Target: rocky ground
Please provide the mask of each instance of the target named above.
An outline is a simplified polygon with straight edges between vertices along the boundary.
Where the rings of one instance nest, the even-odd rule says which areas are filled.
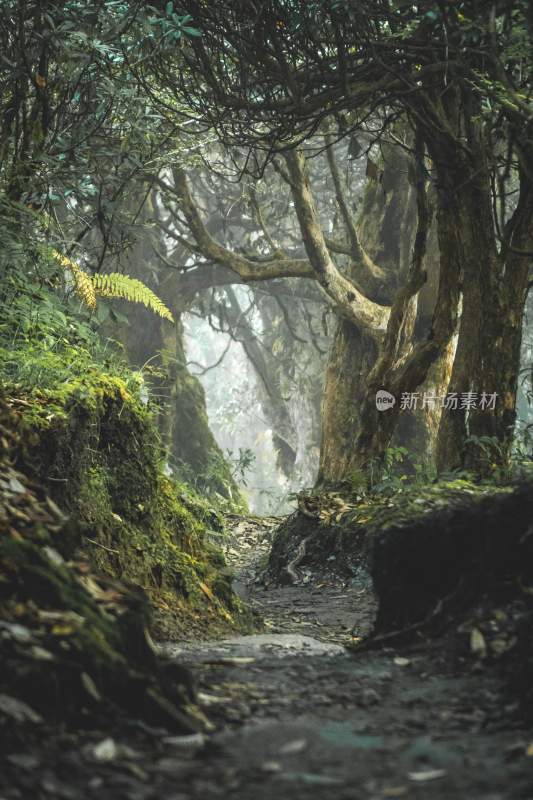
[[[0,800],[35,798],[98,798],[102,800],[180,800],[215,797],[261,800],[266,798],[358,800],[397,798],[488,800],[533,800],[533,732],[521,721],[520,704],[506,692],[500,672],[483,658],[483,648],[458,649],[455,637],[419,642],[401,649],[352,649],[369,632],[377,608],[367,574],[357,573],[350,579],[337,579],[332,571],[312,572],[297,562],[293,566],[295,581],[281,586],[268,585],[264,570],[276,521],[234,517],[226,554],[236,570],[234,588],[264,619],[264,630],[257,635],[213,642],[184,642],[160,645],[164,657],[190,665],[198,681],[198,699],[210,721],[204,733],[177,737],[131,718],[76,732],[48,729],[45,723],[29,720],[25,738],[15,738],[0,762]]]

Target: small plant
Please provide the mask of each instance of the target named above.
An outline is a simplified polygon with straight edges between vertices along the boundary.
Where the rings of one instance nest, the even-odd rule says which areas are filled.
[[[76,293],[90,310],[96,309],[98,296],[123,299],[132,302],[140,303],[160,316],[174,323],[173,316],[168,308],[155,293],[139,280],[120,273],[97,274],[92,276],[87,273],[75,262],[57,251],[52,250],[53,257],[64,267],[69,270],[72,276]]]
[[[491,479],[498,481],[506,480],[509,476],[510,472],[503,446],[497,437],[492,437],[487,435],[479,436],[471,435],[465,441],[465,448],[470,447],[477,451],[480,471]]]
[[[247,485],[247,474],[252,468],[256,458],[254,452],[249,448],[239,448],[238,454],[231,450],[226,451],[227,457],[234,479],[246,487]]]
[[[404,447],[388,447],[380,460],[372,460],[369,465],[369,488],[376,493],[388,493],[397,491],[403,486],[403,482],[407,480],[407,475],[398,473],[397,465],[402,464],[409,451]]]

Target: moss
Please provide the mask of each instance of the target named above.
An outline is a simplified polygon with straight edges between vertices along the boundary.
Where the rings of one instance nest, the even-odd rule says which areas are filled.
[[[230,468],[209,427],[204,391],[199,379],[189,372],[184,345],[184,334],[181,320],[171,327],[141,307],[128,308],[129,324],[110,327],[109,333],[122,341],[130,362],[142,368],[161,403],[157,416],[157,423],[169,461],[176,475],[218,504],[237,512],[246,510],[246,503],[234,479]]]
[[[4,448],[0,455],[0,622],[1,626],[0,691],[30,705],[26,718],[35,725],[39,720],[38,714],[76,724],[117,715],[125,710],[129,716],[142,717],[153,724],[169,726],[182,731],[200,730],[205,720],[194,705],[191,678],[184,669],[169,677],[157,660],[146,634],[151,612],[148,599],[141,589],[134,590],[115,580],[111,582],[92,572],[86,559],[70,559],[63,542],[84,538],[75,519],[68,520],[37,483],[13,468],[10,458],[14,436],[10,411],[0,395],[0,434]],[[0,714],[0,746],[18,747],[27,741],[27,727],[15,726]]]
[[[243,513],[247,510],[245,501],[240,492],[229,467],[211,433],[207,416],[204,390],[198,378],[191,375],[184,364],[178,364],[175,371],[172,389],[172,401],[176,410],[171,437],[171,451],[177,466],[178,473],[186,480],[192,481],[197,489],[221,501],[225,500],[229,510]]]
[[[188,615],[193,613],[196,625],[201,617],[206,625],[235,623],[234,608],[227,579],[218,575],[224,565],[220,555],[207,541],[213,525],[213,536],[220,535],[221,517],[207,503],[163,474],[161,448],[150,407],[141,402],[133,379],[128,386],[124,378],[100,373],[95,369],[59,385],[52,384],[46,389],[6,386],[17,432],[16,467],[42,482],[54,501],[77,520],[84,535],[68,539],[69,533],[63,533],[63,544],[74,554],[80,547],[88,551],[94,567],[111,577],[135,583],[145,588],[160,609],[168,608],[185,623]]]

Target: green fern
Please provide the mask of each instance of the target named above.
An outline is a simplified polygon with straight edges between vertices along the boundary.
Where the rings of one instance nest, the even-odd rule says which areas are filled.
[[[97,274],[92,277],[92,281],[94,288],[96,294],[105,297],[110,297],[121,298],[133,302],[140,303],[162,317],[172,322],[174,321],[172,314],[167,307],[155,293],[139,280],[123,274],[117,273],[110,273],[106,274]]]
[[[120,273],[99,274],[91,276],[80,268],[78,264],[59,252],[55,250],[51,253],[56,260],[71,272],[73,278],[75,291],[84,303],[91,309],[96,309],[96,295],[104,297],[117,298],[139,303],[165,319],[175,322],[170,310],[155,293],[139,280]]]
[[[52,255],[60,264],[71,272],[74,283],[75,290],[77,294],[86,305],[93,311],[96,307],[96,295],[95,290],[91,276],[81,269],[77,263],[55,250],[53,250]]]

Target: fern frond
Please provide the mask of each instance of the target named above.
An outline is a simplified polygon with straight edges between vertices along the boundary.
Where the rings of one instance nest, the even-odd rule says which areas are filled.
[[[92,276],[88,275],[78,264],[66,256],[53,249],[52,255],[59,263],[70,271],[73,277],[75,290],[78,295],[90,309],[95,309],[97,295],[113,298],[120,298],[132,302],[140,303],[163,318],[174,322],[172,314],[167,307],[155,293],[139,280],[120,273],[99,274]]]
[[[71,272],[74,282],[75,291],[84,303],[93,311],[96,307],[96,293],[91,276],[81,269],[77,263],[55,250],[51,252],[57,261]]]
[[[92,278],[92,283],[95,293],[104,297],[121,298],[131,302],[137,302],[169,321],[174,322],[172,314],[167,307],[155,293],[139,280],[120,273],[95,274]]]

